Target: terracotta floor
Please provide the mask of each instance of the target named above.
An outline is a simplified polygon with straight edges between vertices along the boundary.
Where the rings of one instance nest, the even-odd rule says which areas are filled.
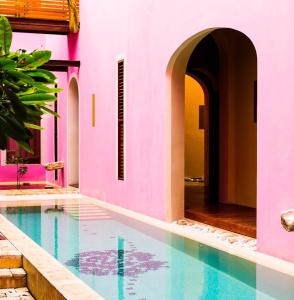
[[[230,204],[220,204],[216,205],[200,205],[196,207],[185,210],[185,217],[217,227],[241,234],[252,237],[256,238],[256,210],[252,208]]]
[[[79,184],[78,183],[76,184],[71,184],[70,186],[75,188],[79,188]]]

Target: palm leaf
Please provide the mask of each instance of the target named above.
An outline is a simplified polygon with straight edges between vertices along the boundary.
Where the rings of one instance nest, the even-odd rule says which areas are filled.
[[[38,93],[40,94],[36,94],[21,96],[20,99],[22,102],[35,101],[47,102],[48,101],[55,101],[57,100],[56,96],[50,94],[44,93]]]
[[[60,117],[60,115],[54,111],[45,106],[41,106],[41,108],[40,106],[41,110],[45,111],[45,112],[50,114],[58,118]]]
[[[29,123],[25,123],[27,122],[24,123],[27,128],[29,128],[39,130],[44,130],[44,128],[35,124]]]
[[[38,91],[42,92],[51,93],[58,93],[62,91],[64,89],[58,88],[51,88],[42,83],[38,82],[34,82],[34,86],[38,89]]]
[[[3,16],[0,16],[0,55],[2,56],[8,54],[10,49],[12,38],[12,32],[10,24],[7,18]]]
[[[27,75],[22,72],[17,71],[13,70],[9,70],[8,69],[7,74],[10,76],[14,78],[16,78],[28,84],[33,85],[34,85],[34,81],[31,77]]]
[[[4,71],[8,70],[12,70],[16,68],[16,62],[14,60],[2,57],[0,57],[0,68]]]
[[[26,109],[24,105],[20,100],[18,96],[12,91],[8,88],[4,88],[4,91],[6,95],[8,100],[10,100],[11,104],[17,119],[22,121],[26,120],[27,116],[27,114]]]
[[[34,78],[35,78],[36,81],[44,81],[44,80],[49,83],[54,83],[56,79],[56,76],[52,73],[49,71],[41,69],[36,69],[38,70],[31,71],[27,71],[26,74]]]

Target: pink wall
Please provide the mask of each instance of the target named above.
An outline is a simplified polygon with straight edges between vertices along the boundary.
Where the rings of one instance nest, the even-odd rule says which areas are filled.
[[[294,261],[294,252],[290,250],[294,243],[294,235],[284,231],[280,224],[280,211],[292,207],[294,202],[293,172],[294,155],[293,120],[294,110],[292,86],[292,80],[294,40],[292,33],[293,23],[291,13],[294,7],[293,1],[285,0],[282,5],[278,2],[262,0],[254,1],[243,0],[205,1],[186,0],[182,1],[101,1],[89,0],[81,2],[81,27],[78,44],[73,36],[69,40],[69,46],[75,44],[75,50],[69,52],[70,56],[77,56],[81,61],[80,78],[81,96],[81,191],[109,202],[162,219],[166,218],[169,183],[169,164],[167,160],[170,140],[168,123],[170,103],[167,94],[166,67],[173,53],[186,39],[205,29],[215,27],[229,27],[243,32],[253,41],[258,53],[258,77],[259,83],[258,100],[258,250]],[[116,57],[124,54],[126,62],[126,181],[119,182],[116,177]],[[91,127],[91,94],[96,93],[96,128]],[[98,12],[99,17],[91,17],[93,11]]]
[[[27,173],[22,177],[21,177],[20,181],[44,181],[45,179],[45,175],[44,168],[40,165],[31,165],[29,168]],[[0,166],[0,182],[16,182],[16,166],[12,165],[8,165],[10,166]]]
[[[258,249],[263,252],[292,261],[294,261],[294,235],[283,230],[280,224],[280,211],[294,206],[294,189],[293,185],[294,169],[294,128],[293,121],[294,109],[292,81],[294,42],[292,13],[294,6],[293,0],[285,0],[282,5],[278,2],[262,0],[251,1],[245,0],[215,0],[151,1],[117,0],[103,1],[89,0],[80,2],[81,14],[81,28],[79,36],[71,34],[67,41],[65,36],[47,36],[18,34],[13,46],[33,49],[47,46],[54,52],[54,58],[64,58],[79,59],[82,63],[79,71],[81,132],[80,137],[81,149],[80,153],[81,173],[80,184],[82,193],[161,219],[166,219],[168,198],[170,171],[170,163],[167,159],[170,152],[170,100],[167,94],[167,83],[166,71],[169,60],[177,48],[186,40],[204,29],[218,27],[228,27],[241,31],[249,37],[256,47],[258,59],[258,169],[257,177],[258,233]],[[126,63],[126,164],[126,180],[122,182],[117,180],[116,89],[116,58],[120,55],[124,55]],[[66,116],[60,122],[60,159],[66,159]],[[91,127],[91,96],[94,92],[96,96],[96,127]],[[60,97],[62,114],[66,115],[66,91]],[[63,76],[60,81],[65,88],[67,81]],[[76,73],[76,70],[71,70],[69,74]],[[93,17],[93,11],[97,12],[97,16]]]
[[[14,33],[13,36],[12,50],[23,49],[30,51],[48,49],[52,51],[52,59],[68,59],[68,44],[66,36],[23,33]],[[47,181],[54,182],[54,172],[46,172],[44,166],[45,163],[54,161],[54,118],[51,116],[45,116],[42,121],[42,124],[45,129],[41,134],[41,165],[29,165],[28,172],[22,179],[28,181]],[[67,73],[56,72],[56,75],[58,79],[58,85],[64,89],[58,96],[58,106],[61,117],[59,120],[58,134],[60,138],[59,140],[58,151],[59,155],[58,159],[66,162],[66,139],[67,121],[66,117],[67,105]],[[15,166],[0,166],[0,182],[15,181]],[[61,170],[60,173],[59,179],[57,183],[61,185],[63,184],[63,174]]]

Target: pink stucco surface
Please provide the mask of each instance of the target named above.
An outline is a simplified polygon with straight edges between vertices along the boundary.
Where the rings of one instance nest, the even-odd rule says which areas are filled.
[[[45,179],[45,171],[43,166],[39,165],[30,165],[28,171],[24,176],[22,176],[20,180],[23,181],[44,181]],[[6,166],[0,166],[0,182],[15,182],[16,180],[16,166],[12,165],[8,165]]]
[[[294,4],[292,0],[279,1],[217,0],[150,1],[118,0],[102,1],[88,0],[80,1],[81,27],[79,35],[71,35],[67,38],[63,37],[33,35],[29,40],[26,35],[24,47],[49,46],[54,53],[54,58],[66,58],[81,60],[81,70],[70,70],[67,79],[62,76],[61,83],[65,87],[70,76],[74,74],[79,77],[80,95],[80,181],[81,192],[111,203],[161,219],[166,219],[167,215],[168,192],[170,188],[170,164],[168,160],[170,149],[170,100],[167,94],[168,79],[166,75],[167,66],[171,57],[178,47],[190,37],[208,28],[224,27],[239,30],[248,36],[255,46],[258,58],[258,95],[257,228],[258,250],[294,262],[294,234],[285,232],[280,225],[280,211],[294,207],[294,127],[293,122],[294,108],[293,95],[294,37],[292,33]],[[125,81],[126,93],[125,133],[126,137],[126,181],[117,181],[117,136],[116,59],[121,56],[125,57],[126,75]],[[66,91],[60,97],[62,118],[60,122],[60,159],[66,160],[67,147],[66,130]],[[91,95],[96,94],[96,127],[91,126]],[[15,45],[23,45],[24,35],[19,33]]]

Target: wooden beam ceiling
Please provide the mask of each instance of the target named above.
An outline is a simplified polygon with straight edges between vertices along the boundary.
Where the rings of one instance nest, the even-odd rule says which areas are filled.
[[[10,17],[8,18],[11,24],[13,32],[22,32],[35,33],[56,34],[65,35],[69,34],[70,30],[69,29],[69,22],[67,21],[51,20],[35,19],[21,18]]]
[[[63,72],[67,72],[69,67],[75,67],[79,68],[80,66],[80,61],[68,60],[50,60],[50,61],[43,65],[42,68],[50,71]]]

